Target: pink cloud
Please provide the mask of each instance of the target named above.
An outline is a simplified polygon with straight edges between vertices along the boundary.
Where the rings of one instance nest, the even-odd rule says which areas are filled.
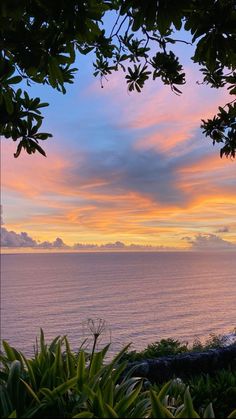
[[[132,121],[131,126],[134,128],[141,128],[156,127],[154,134],[148,135],[137,141],[136,147],[141,149],[154,148],[160,151],[166,152],[174,149],[177,145],[185,142],[192,138],[196,130],[200,127],[201,119],[207,119],[212,117],[217,111],[219,105],[227,102],[228,96],[226,92],[222,91],[214,92],[208,88],[200,86],[194,87],[195,79],[194,74],[190,74],[191,76],[189,83],[184,87],[182,96],[180,97],[173,94],[171,98],[162,92],[164,89],[168,91],[166,86],[162,87],[161,93],[151,97],[150,101],[144,101],[142,111],[138,110],[136,119]]]
[[[227,92],[195,84],[202,78],[202,74],[194,68],[185,67],[187,84],[182,86],[181,85],[182,95],[178,96],[171,92],[170,87],[163,85],[160,80],[153,81],[149,80],[146,84],[141,93],[130,93],[126,94],[127,89],[124,80],[124,74],[121,72],[115,73],[108,77],[108,82],[104,81],[104,88],[102,91],[102,96],[106,97],[109,107],[114,107],[118,113],[118,121],[120,125],[129,129],[144,130],[151,129],[156,131],[151,134],[144,134],[140,140],[140,134],[134,145],[139,149],[156,149],[164,152],[168,152],[179,144],[182,144],[192,138],[196,130],[200,127],[201,119],[211,118],[217,112],[218,106],[227,102],[229,96]],[[93,95],[101,91],[99,80],[94,80],[86,91],[86,94]]]
[[[124,77],[124,73],[121,71],[117,72],[113,72],[108,78],[102,80],[102,84],[99,77],[91,78],[91,82],[89,84],[82,92],[83,96],[90,96],[99,95],[99,97],[104,96],[111,96],[111,98],[114,98],[114,92],[115,94],[115,98],[119,97],[119,99],[121,102],[127,90],[127,86]],[[79,98],[81,95],[81,91],[80,93]]]
[[[9,140],[3,140],[5,141],[2,147],[2,187],[7,190],[15,192],[25,197],[33,198],[39,195],[56,193],[58,187],[62,193],[68,188],[64,187],[66,169],[70,168],[70,155],[67,153],[57,148],[55,144],[53,150],[51,149],[46,159],[37,153],[30,156],[23,151],[20,156],[16,159],[13,156],[17,145]]]

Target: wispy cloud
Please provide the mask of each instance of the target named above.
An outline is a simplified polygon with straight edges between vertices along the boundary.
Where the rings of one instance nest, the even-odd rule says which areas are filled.
[[[128,95],[124,84],[121,90],[121,75],[117,74],[101,89],[96,79],[93,86],[81,93],[73,89],[73,105],[62,113],[55,97],[57,115],[53,120],[54,128],[64,126],[64,134],[56,135],[54,139],[46,144],[48,157],[22,155],[18,160],[13,158],[15,144],[5,143],[2,163],[2,187],[6,221],[9,229],[20,235],[23,230],[46,247],[55,246],[55,237],[61,238],[71,246],[75,243],[115,243],[119,241],[130,244],[187,247],[189,243],[179,240],[183,236],[193,237],[198,233],[227,235],[229,240],[236,243],[236,228],[235,162],[219,158],[217,149],[204,139],[198,128],[201,118],[213,115],[219,103],[224,101],[224,93],[219,94],[202,86],[194,87],[197,76],[189,71],[189,84],[183,87],[184,94],[177,98],[168,88],[160,83],[148,83],[142,94]],[[219,230],[227,225],[228,231]],[[66,95],[68,105],[71,96]]]
[[[174,157],[162,152],[136,149],[130,144],[115,152],[111,149],[77,153],[69,158],[69,154],[58,154],[54,165],[41,167],[41,161],[31,160],[25,168],[24,161],[17,168],[17,179],[15,183],[13,173],[6,171],[3,185],[7,191],[11,190],[12,202],[12,218],[9,224],[9,214],[7,222],[11,229],[19,232],[25,229],[39,240],[53,242],[55,236],[64,237],[71,245],[80,239],[84,242],[104,242],[104,239],[115,241],[122,235],[129,243],[138,241],[158,245],[176,246],[180,235],[192,235],[194,230],[209,233],[216,232],[220,225],[224,226],[227,221],[232,240],[236,241],[235,233],[236,229],[235,222],[236,201],[235,188],[232,181],[234,166],[231,161],[221,160],[217,157],[186,154]],[[22,209],[20,213],[14,210],[16,206]]]

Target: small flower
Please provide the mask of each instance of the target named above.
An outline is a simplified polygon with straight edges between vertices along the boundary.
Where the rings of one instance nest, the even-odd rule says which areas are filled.
[[[106,323],[104,319],[98,318],[94,319],[90,318],[87,321],[87,328],[91,333],[93,336],[93,346],[90,359],[89,370],[90,370],[92,363],[94,355],[98,340],[99,336],[103,333],[106,327]]]
[[[95,339],[97,340],[99,336],[103,333],[106,327],[106,323],[104,319],[98,318],[94,319],[90,318],[87,321],[87,326],[90,331]]]

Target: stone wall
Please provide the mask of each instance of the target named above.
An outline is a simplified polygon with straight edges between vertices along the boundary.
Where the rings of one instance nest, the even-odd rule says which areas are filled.
[[[184,378],[202,373],[212,373],[218,369],[226,368],[230,366],[236,370],[236,344],[228,347],[217,349],[213,349],[202,352],[191,352],[174,356],[169,356],[153,359],[149,359],[142,361],[130,363],[128,365],[128,369],[136,365],[135,371],[133,375],[147,378],[152,382],[158,381],[160,383],[168,380],[174,377]]]

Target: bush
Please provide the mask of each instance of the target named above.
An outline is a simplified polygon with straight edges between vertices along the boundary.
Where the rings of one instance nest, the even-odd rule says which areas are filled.
[[[225,346],[227,342],[227,336],[211,334],[204,344],[199,339],[195,339],[192,345],[189,345],[188,342],[181,342],[181,341],[169,338],[160,340],[148,345],[144,350],[138,352],[136,351],[127,351],[124,355],[124,359],[131,361],[138,361],[140,360],[157,358],[165,356],[176,355],[189,352],[196,351],[202,352],[210,349],[214,349],[221,348]],[[236,328],[232,333],[236,336]]]
[[[124,358],[130,361],[136,361],[144,359],[156,358],[164,356],[174,355],[187,352],[189,351],[187,343],[181,343],[180,341],[169,338],[167,339],[163,339],[154,343],[148,345],[144,350],[139,352],[133,351],[127,351],[125,355],[124,354]]]
[[[194,403],[196,407],[200,410],[210,402],[213,402],[215,410],[217,413],[217,417],[221,418],[225,418],[226,415],[230,413],[231,410],[235,408],[236,404],[236,370],[221,370],[216,372],[213,376],[208,375],[208,374],[195,377],[188,381],[189,386],[192,394],[194,394]]]

